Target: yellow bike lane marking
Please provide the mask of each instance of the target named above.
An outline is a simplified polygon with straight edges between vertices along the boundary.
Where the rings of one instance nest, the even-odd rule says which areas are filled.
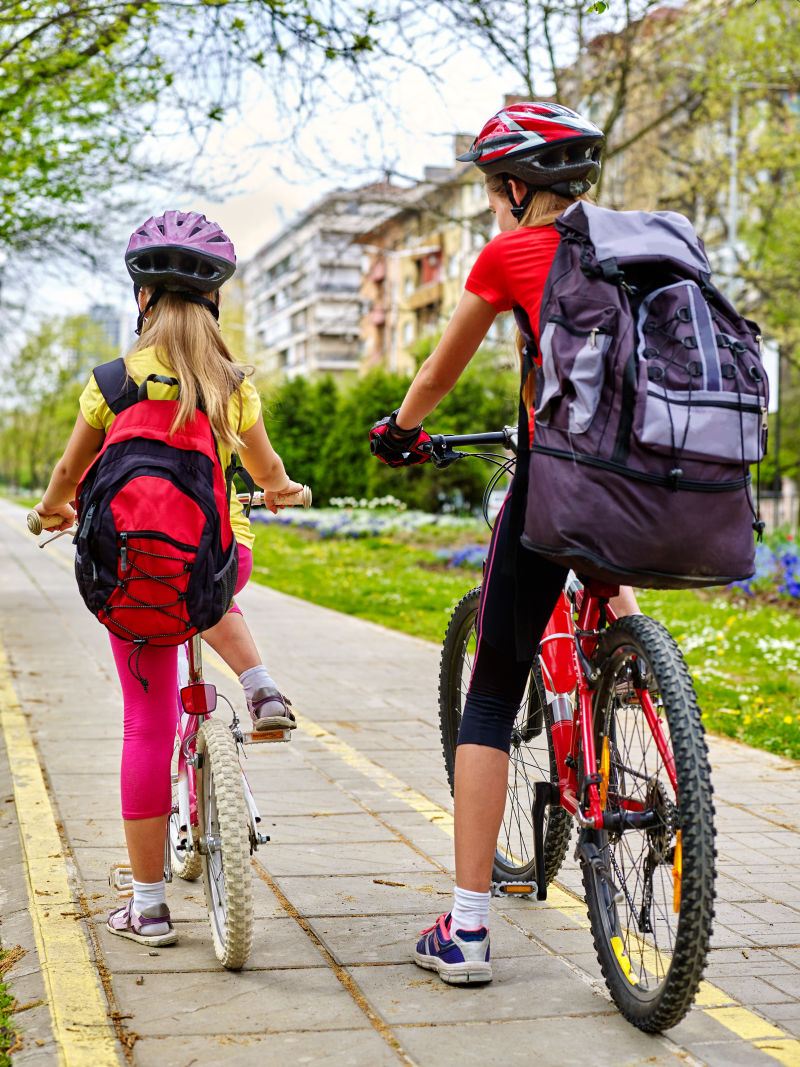
[[[731,996],[707,981],[702,981],[694,1003],[696,1007],[747,1043],[775,1059],[785,1067],[800,1067],[800,1042],[740,1004]],[[453,815],[410,786],[346,742],[306,717],[296,713],[299,729],[396,798],[402,801],[452,837],[454,824]],[[548,886],[547,905],[581,928],[590,929],[584,901],[555,884]],[[237,682],[236,676],[217,655],[204,649],[204,656],[210,659],[217,670]]]
[[[60,1064],[66,1067],[110,1067],[119,1065],[118,1047],[108,1014],[108,1004],[78,918],[82,909],[76,904],[63,854],[61,840],[37,755],[12,683],[4,650],[0,643],[0,720],[7,750],[26,871],[30,913]]]

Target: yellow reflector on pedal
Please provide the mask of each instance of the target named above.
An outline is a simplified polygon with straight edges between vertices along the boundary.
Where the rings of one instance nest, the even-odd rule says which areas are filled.
[[[529,894],[533,892],[533,886],[530,884],[509,884],[505,886],[506,894],[516,893],[519,894]]]
[[[682,866],[682,851],[681,832],[679,829],[676,834],[676,839],[673,858],[673,909],[675,913],[679,913],[680,909],[681,899]]]
[[[610,943],[612,947],[620,967],[626,977],[632,985],[637,985],[638,981],[636,977],[631,975],[631,963],[629,958],[625,951],[621,938],[615,936],[610,939]]]

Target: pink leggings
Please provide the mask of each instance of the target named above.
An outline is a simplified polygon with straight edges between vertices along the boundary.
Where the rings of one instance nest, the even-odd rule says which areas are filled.
[[[141,646],[137,665],[138,671],[148,682],[147,693],[129,669],[129,661],[136,662],[137,646],[110,633],[111,645],[123,693],[124,723],[121,769],[121,798],[123,818],[131,820],[162,816],[169,813],[172,804],[170,771],[179,711],[178,697],[177,646],[168,647],[147,645]],[[239,544],[239,565],[236,593],[242,589],[251,575],[253,563],[251,549]],[[235,603],[229,611],[241,613]]]

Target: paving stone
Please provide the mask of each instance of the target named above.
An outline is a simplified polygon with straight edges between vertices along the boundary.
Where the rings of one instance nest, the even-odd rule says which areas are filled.
[[[143,984],[137,984],[137,976],[126,973],[114,975],[114,989],[119,1011],[132,1017],[128,1022],[129,1028],[144,1036],[173,1036],[178,1029],[189,1034],[259,1034],[301,1029],[331,1031],[364,1027],[365,1016],[329,968],[250,970],[235,973],[213,969],[208,972],[184,972],[177,976],[169,971],[147,975]]]
[[[263,1035],[213,1035],[177,1037],[147,1037],[136,1042],[134,1056],[137,1067],[160,1067],[189,1064],[193,1067],[251,1067],[255,1064],[290,1064],[295,1067],[325,1063],[325,1067],[398,1067],[397,1053],[375,1031],[367,1029],[351,1029],[316,1033],[305,1031]]]
[[[541,1015],[535,1023],[496,1019],[490,1023],[462,1022],[457,1025],[437,1024],[433,1042],[430,1027],[398,1026],[392,1030],[421,1067],[482,1067],[501,1063],[510,1067],[525,1067],[534,1063],[539,1067],[574,1067],[589,1062],[595,1067],[631,1067],[645,1064],[649,1067],[678,1067],[681,1061],[662,1038],[645,1035],[617,1017],[607,1015],[584,1018],[567,1013],[559,1016]]]

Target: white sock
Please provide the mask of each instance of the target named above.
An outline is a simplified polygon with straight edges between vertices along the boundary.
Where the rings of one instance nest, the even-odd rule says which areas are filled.
[[[133,880],[133,907],[137,914],[141,915],[146,908],[166,903],[166,892],[165,881],[163,879],[154,883],[143,883]],[[160,924],[153,924],[148,927],[149,932],[155,934],[168,933],[169,927],[167,922]]]
[[[454,892],[454,903],[451,913],[451,930],[462,929],[470,930],[482,927],[488,927],[489,917],[489,904],[491,897],[491,892],[482,893],[466,890],[456,886]]]
[[[252,699],[254,692],[260,688],[272,688],[277,690],[277,685],[269,674],[266,668],[262,664],[248,669],[237,677],[244,690],[246,699]]]

